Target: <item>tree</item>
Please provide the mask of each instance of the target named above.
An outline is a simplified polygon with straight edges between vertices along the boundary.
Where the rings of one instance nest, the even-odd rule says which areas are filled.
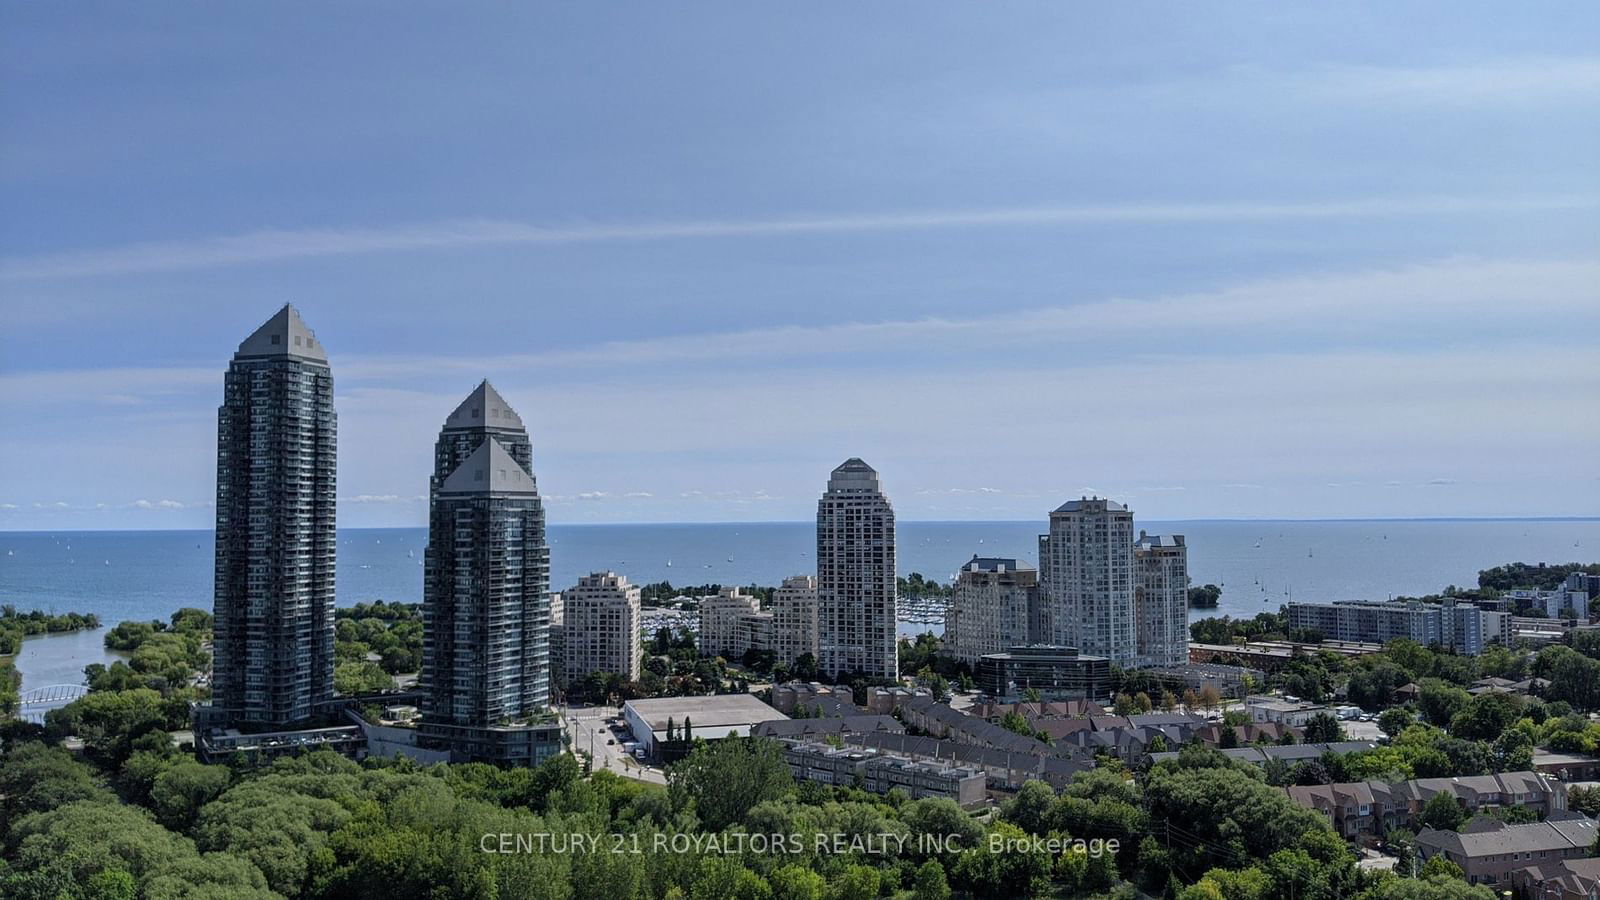
[[[865,865],[849,865],[833,882],[832,896],[838,900],[874,900],[879,896],[881,880],[877,869]]]
[[[1450,731],[1452,735],[1460,738],[1493,741],[1521,715],[1522,701],[1514,695],[1492,692],[1474,696],[1467,706],[1451,718]]]
[[[823,900],[827,890],[827,883],[821,875],[804,866],[792,864],[779,867],[769,878],[774,900]]]
[[[1200,691],[1198,697],[1201,706],[1209,712],[1215,709],[1222,699],[1219,690],[1213,685],[1208,683],[1203,686]]]
[[[83,739],[90,754],[117,767],[131,754],[131,741],[147,732],[163,728],[169,724],[168,707],[160,693],[147,687],[132,690],[108,692],[92,692],[60,709],[52,710],[46,714],[47,730],[54,736],[77,735]]]
[[[1493,766],[1497,772],[1524,771],[1532,769],[1533,739],[1524,731],[1518,728],[1508,728],[1493,742]]]
[[[1443,831],[1457,830],[1466,820],[1466,814],[1453,794],[1441,792],[1434,795],[1424,805],[1420,819],[1423,824],[1430,828]]]
[[[923,863],[916,871],[913,895],[914,900],[949,900],[951,893],[943,867],[936,861],[930,860]]]
[[[1416,721],[1413,716],[1407,709],[1401,707],[1393,707],[1382,712],[1377,721],[1382,732],[1392,738],[1397,736]]]
[[[751,737],[709,741],[695,748],[686,758],[672,766],[668,772],[669,789],[678,808],[692,808],[706,830],[718,831],[740,820],[744,813],[762,801],[778,798],[793,788],[793,781],[778,744],[768,739]]]
[[[1588,786],[1577,785],[1569,788],[1569,809],[1580,811],[1592,818],[1600,815],[1600,786]]]
[[[1321,712],[1312,716],[1307,722],[1304,738],[1306,743],[1331,743],[1343,741],[1345,737],[1342,727],[1339,722],[1331,713]]]
[[[159,820],[169,828],[180,831],[192,823],[203,805],[218,797],[230,784],[230,771],[226,766],[201,764],[193,761],[184,761],[172,766],[155,778],[150,790],[151,801]]]
[[[1002,811],[1004,818],[1030,834],[1044,834],[1048,827],[1048,816],[1056,798],[1056,793],[1049,785],[1042,781],[1029,781],[1023,785],[1014,798],[1006,803]]]
[[[987,837],[979,846],[965,850],[958,856],[953,873],[957,882],[973,893],[982,896],[1021,897],[1040,895],[1048,884],[1054,861],[1049,853],[1034,849],[1027,836],[1020,828],[1007,822],[998,822],[989,827]]]
[[[383,692],[394,689],[394,680],[379,664],[367,661],[340,663],[334,667],[334,687],[336,692],[345,696]]]
[[[1420,691],[1418,702],[1421,711],[1428,722],[1438,726],[1446,726],[1450,724],[1455,715],[1467,707],[1472,698],[1465,690],[1437,679],[1430,678],[1419,682]]]
[[[1420,873],[1421,877],[1425,879],[1440,877],[1456,880],[1464,879],[1464,873],[1460,866],[1440,855],[1435,855],[1427,860]]]

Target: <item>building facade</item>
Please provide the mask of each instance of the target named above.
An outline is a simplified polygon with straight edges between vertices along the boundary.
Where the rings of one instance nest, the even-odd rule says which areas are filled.
[[[740,587],[721,588],[718,594],[696,598],[699,625],[698,640],[699,651],[703,656],[718,657],[737,662],[751,649],[765,650],[770,649],[772,615],[761,611],[758,598],[744,593]]]
[[[485,380],[447,418],[436,443],[434,471],[430,480],[430,526],[424,573],[423,717],[420,730],[425,739],[450,748],[454,759],[522,764],[538,762],[529,753],[554,753],[559,741],[524,739],[517,729],[532,728],[548,708],[550,696],[549,624],[549,556],[542,505],[532,468],[532,444],[519,416]]]
[[[981,769],[935,762],[919,761],[875,749],[835,747],[825,743],[804,739],[784,740],[784,758],[794,778],[845,787],[856,786],[876,794],[885,794],[898,787],[912,798],[933,797],[949,798],[968,810],[982,806],[986,799],[987,777]]]
[[[817,579],[813,574],[787,577],[774,592],[771,605],[774,654],[778,662],[791,663],[809,653],[815,661],[818,653],[818,610]]]
[[[1005,701],[1021,699],[1031,691],[1037,691],[1042,700],[1099,700],[1111,694],[1111,662],[1103,656],[1081,655],[1075,648],[1050,645],[1011,646],[1006,652],[987,654],[980,657],[975,668],[975,678],[979,691],[988,696]]]
[[[1118,666],[1132,667],[1138,664],[1135,636],[1133,545],[1133,514],[1126,506],[1111,500],[1087,497],[1062,504],[1049,515],[1049,533],[1039,538],[1039,578],[1048,644],[1078,648],[1081,653],[1106,657]]]
[[[888,499],[881,490],[878,473],[859,458],[851,458],[832,471],[826,491],[819,501],[817,518],[818,660],[821,671],[832,676],[858,671],[872,677],[897,678],[896,633],[896,572],[895,517]]]
[[[578,584],[562,592],[563,603],[565,655],[564,672],[568,684],[576,683],[595,671],[616,673],[629,681],[639,680],[641,670],[640,623],[641,601],[640,588],[628,582],[627,577],[611,572],[602,572],[580,577]]]
[[[287,305],[240,344],[224,378],[224,400],[218,412],[214,604],[214,670],[212,712],[216,722],[258,729],[284,727],[310,720],[333,698],[336,474],[336,422],[331,371],[325,351],[293,307]]]
[[[1507,613],[1484,609],[1447,598],[1444,603],[1355,601],[1320,603],[1292,602],[1286,605],[1289,627],[1293,630],[1307,629],[1319,632],[1326,640],[1379,643],[1406,637],[1424,646],[1440,645],[1468,655],[1477,655],[1491,642],[1510,643],[1513,618]]]
[[[1181,665],[1188,660],[1188,592],[1187,549],[1183,535],[1148,535],[1142,529],[1133,547],[1134,578],[1135,652],[1137,664],[1142,667],[1168,667]]]
[[[1032,633],[1038,601],[1038,572],[1033,568],[1019,565],[1015,559],[974,557],[957,574],[946,610],[943,651],[952,657],[974,667],[985,654],[1001,653],[1011,647],[1030,644],[1037,636]]]

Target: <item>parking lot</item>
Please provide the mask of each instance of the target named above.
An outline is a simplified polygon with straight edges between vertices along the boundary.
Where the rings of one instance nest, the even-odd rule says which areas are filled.
[[[1359,741],[1375,741],[1384,735],[1376,721],[1362,721],[1358,719],[1341,721],[1340,723],[1348,739]]]

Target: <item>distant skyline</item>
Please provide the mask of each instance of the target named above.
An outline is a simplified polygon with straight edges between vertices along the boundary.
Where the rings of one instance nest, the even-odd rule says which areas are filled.
[[[153,7],[14,5],[0,41],[0,422],[0,530],[211,527],[222,376],[237,345],[286,301],[295,304],[330,355],[339,417],[339,525],[423,527],[437,424],[485,377],[525,420],[550,523],[806,521],[837,464],[856,455],[878,470],[900,520],[1040,521],[1063,500],[1093,493],[1126,502],[1140,519],[1566,517],[1600,513],[1600,6],[1445,3],[1227,7],[887,4],[819,11],[738,5],[565,7],[217,6],[179,3]]]

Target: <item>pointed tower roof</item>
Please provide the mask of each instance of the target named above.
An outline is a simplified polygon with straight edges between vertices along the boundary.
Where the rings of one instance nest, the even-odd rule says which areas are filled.
[[[325,350],[293,306],[286,304],[239,345],[236,358],[289,357],[327,364],[328,360]]]
[[[470,393],[446,419],[445,429],[482,428],[513,430],[525,430],[522,420],[492,385],[485,379]]]
[[[879,480],[877,471],[857,457],[851,457],[834,469],[831,473],[828,486],[828,490],[863,490],[874,491],[879,490]]]
[[[440,494],[484,494],[537,496],[536,481],[505,449],[495,438],[489,437],[446,478],[439,488]]]

